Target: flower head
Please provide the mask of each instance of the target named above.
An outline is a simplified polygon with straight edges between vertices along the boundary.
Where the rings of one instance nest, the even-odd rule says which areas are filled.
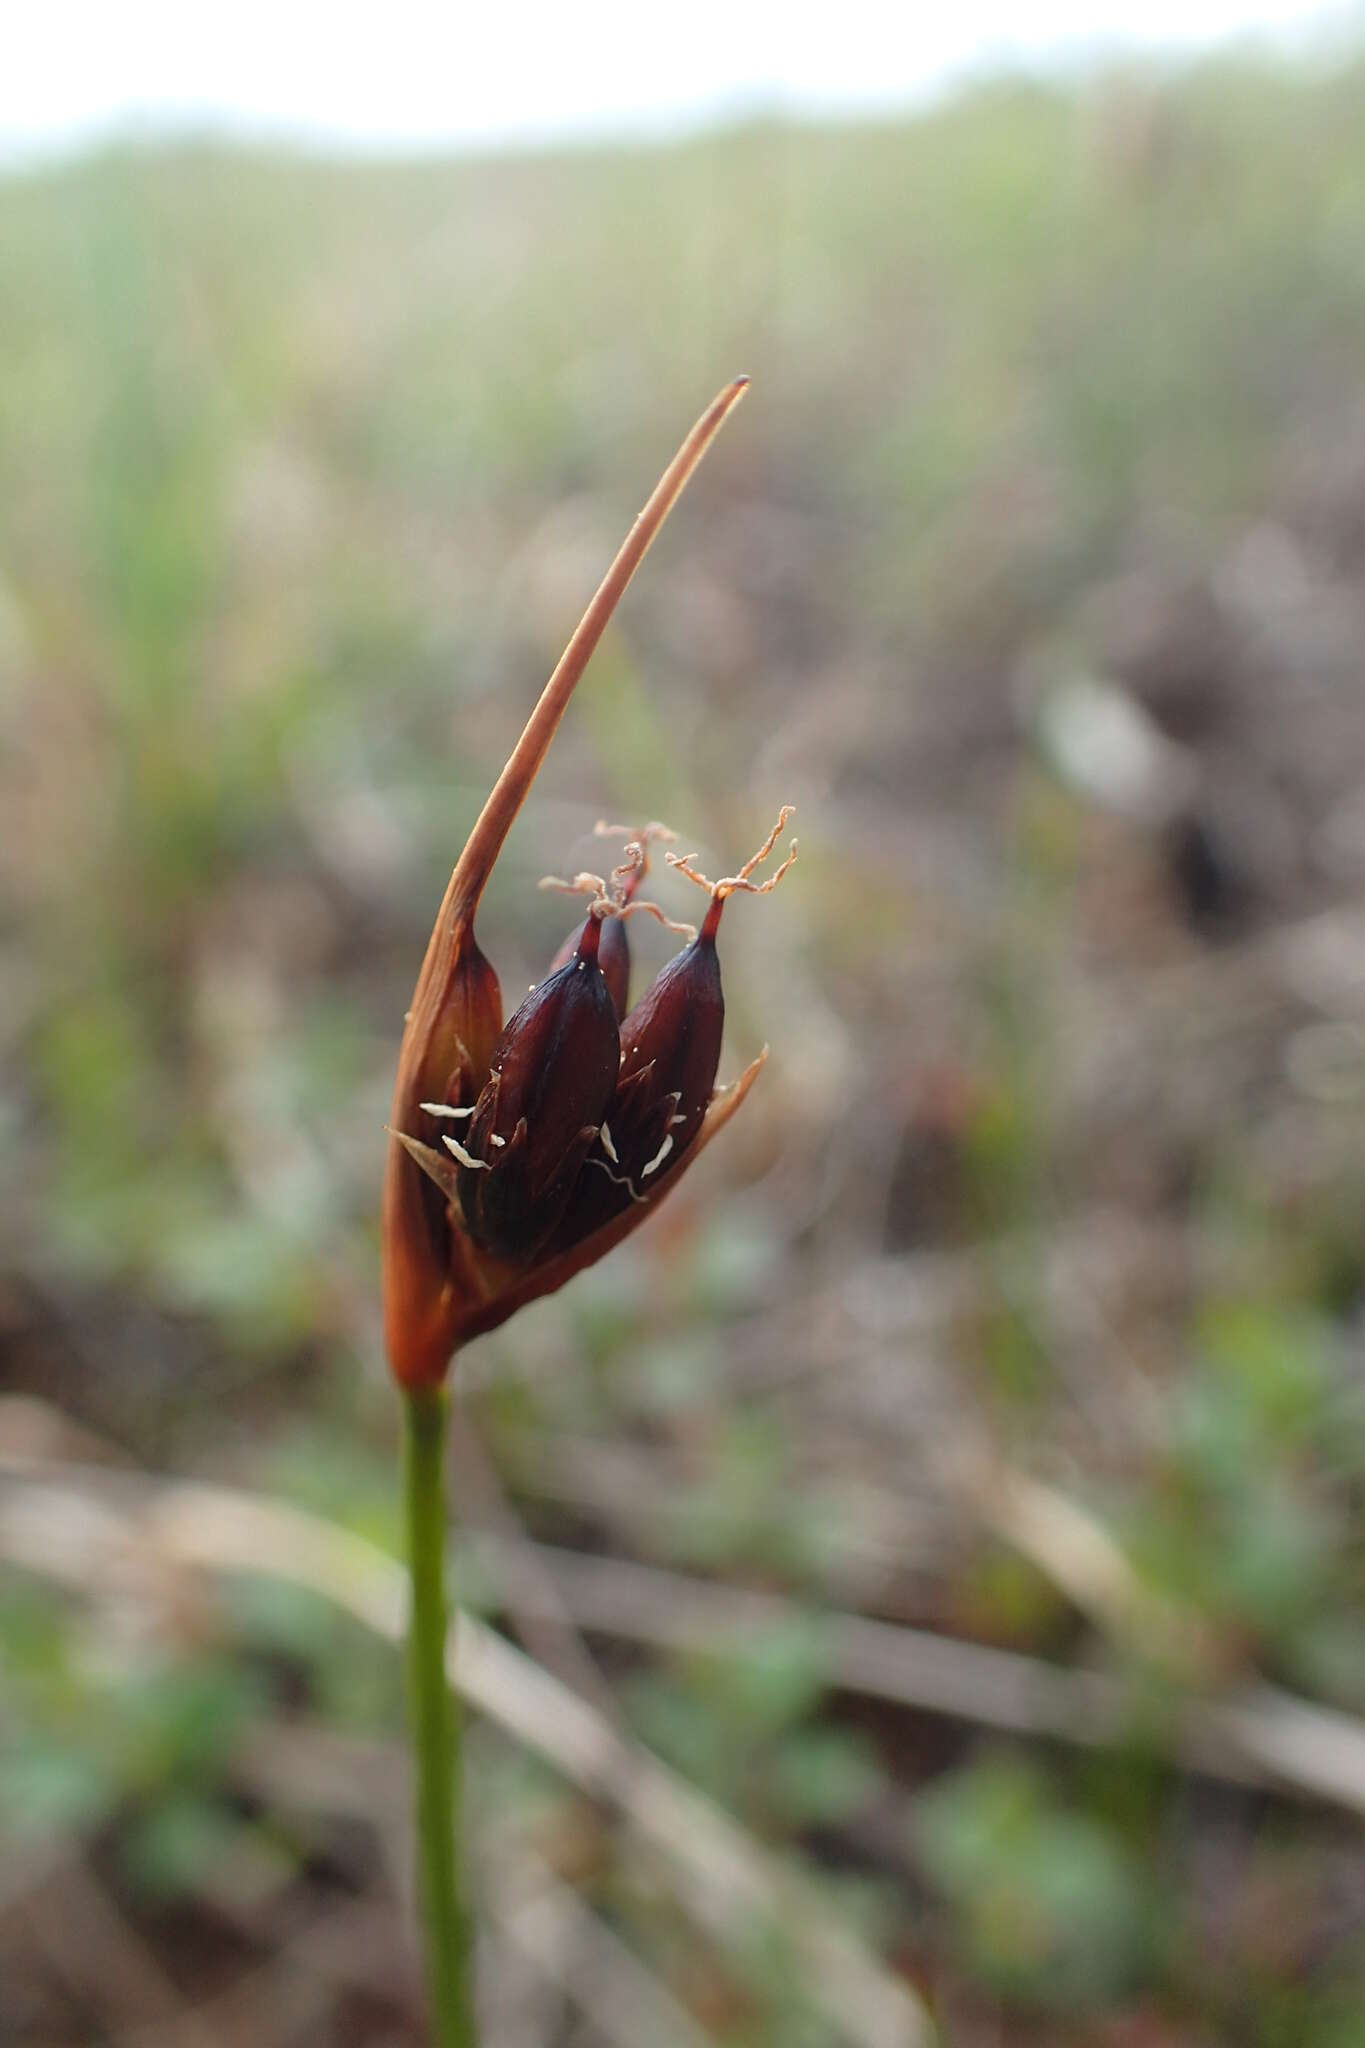
[[[738,1109],[762,1065],[762,1054],[723,1097],[712,1095],[724,1016],[714,938],[724,900],[733,890],[773,887],[749,881],[750,872],[771,849],[785,818],[741,873],[713,886],[675,854],[668,861],[712,893],[703,929],[628,1014],[628,916],[662,911],[637,895],[652,840],[673,836],[657,825],[630,835],[623,860],[608,880],[587,874],[561,885],[591,895],[586,917],[542,980],[503,1027],[498,979],[474,940],[473,921],[484,886],[582,672],[616,604],[672,505],[747,383],[741,377],[718,394],[668,466],[568,644],[455,865],[427,948],[399,1052],[381,1222],[386,1345],[393,1374],[405,1387],[439,1384],[456,1349],[600,1257],[642,1222],[678,1171]],[[631,1151],[624,1162],[615,1135],[618,1125]]]

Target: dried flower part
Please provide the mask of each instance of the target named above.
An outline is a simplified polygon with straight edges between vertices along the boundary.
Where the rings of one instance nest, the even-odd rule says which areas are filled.
[[[466,1227],[475,1244],[496,1257],[517,1260],[533,1255],[558,1222],[611,1097],[620,1061],[616,1011],[598,962],[603,920],[591,913],[584,923],[573,956],[528,995],[503,1032],[464,1139],[446,1134],[443,1145],[459,1163],[458,1192]]]
[[[783,805],[774,826],[763,843],[735,874],[713,883],[695,868],[696,855],[678,855],[668,851],[665,856],[667,864],[710,893],[713,908],[736,891],[765,895],[775,890],[798,858],[798,842],[794,839],[787,857],[772,875],[759,884],[750,879],[755,870],[771,854],[778,838],[795,811],[792,805]]]

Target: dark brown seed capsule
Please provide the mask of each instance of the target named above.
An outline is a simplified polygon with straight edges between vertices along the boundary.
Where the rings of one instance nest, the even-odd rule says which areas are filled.
[[[554,1242],[561,1249],[569,1248],[634,1203],[648,1203],[686,1154],[701,1129],[714,1087],[724,1025],[724,1003],[715,941],[725,902],[733,893],[770,894],[798,857],[796,841],[774,874],[760,884],[751,877],[768,857],[793,810],[784,805],[772,832],[736,873],[713,883],[696,869],[693,856],[665,855],[669,865],[706,890],[711,900],[700,933],[663,971],[621,1025],[621,1062],[616,1088]]]
[[[670,1124],[673,1156],[683,1153],[698,1129],[713,1090],[721,1051],[725,1012],[716,938],[725,899],[714,900],[697,937],[665,967],[621,1026],[622,1056],[616,1094],[637,1079],[649,1079],[648,1093],[658,1102],[667,1097],[676,1098]],[[638,1161],[641,1172],[662,1170],[651,1166],[651,1159]]]
[[[445,1143],[460,1163],[458,1190],[465,1222],[476,1245],[498,1257],[517,1260],[533,1255],[557,1224],[607,1107],[619,1069],[619,1038],[616,1012],[598,963],[602,923],[590,915],[580,933],[572,957],[534,989],[509,1021],[494,1052],[491,1069],[463,1139],[446,1136]]]
[[[673,1169],[696,1137],[714,1088],[723,1037],[724,1001],[715,941],[724,899],[714,900],[698,937],[667,965],[621,1025],[622,1054],[616,1088],[569,1205],[557,1241],[568,1244],[594,1230],[635,1200],[645,1199]]]

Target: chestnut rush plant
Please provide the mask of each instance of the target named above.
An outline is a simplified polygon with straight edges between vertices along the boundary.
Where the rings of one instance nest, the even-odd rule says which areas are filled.
[[[759,1073],[766,1051],[723,1093],[715,1088],[725,1013],[716,940],[725,902],[735,892],[769,893],[795,861],[797,846],[763,882],[752,877],[773,851],[792,811],[785,805],[763,845],[733,874],[711,883],[688,855],[666,852],[666,861],[709,896],[700,930],[674,924],[640,892],[652,843],[675,836],[660,824],[625,832],[625,855],[609,877],[589,873],[543,885],[590,897],[583,923],[504,1026],[498,976],[477,945],[473,921],[488,877],[601,633],[660,526],[748,381],[739,377],[717,394],[664,472],[554,669],[456,864],[427,947],[399,1052],[383,1193],[382,1258],[386,1351],[404,1403],[404,1502],[411,1589],[409,1683],[416,1775],[419,1881],[433,2036],[439,2048],[469,2048],[475,2041],[470,1915],[461,1873],[459,1719],[446,1676],[445,1506],[443,1476],[450,1364],[462,1346],[598,1260],[646,1220],[690,1162],[736,1112]],[[630,1009],[628,918],[649,913],[690,940]]]

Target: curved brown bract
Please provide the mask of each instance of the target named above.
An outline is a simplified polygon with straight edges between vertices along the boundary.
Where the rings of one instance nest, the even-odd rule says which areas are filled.
[[[463,1312],[471,1300],[487,1300],[493,1276],[476,1271],[477,1257],[451,1226],[411,1153],[412,1133],[432,1126],[420,1107],[424,1101],[453,1099],[447,1092],[465,1060],[478,1093],[502,1024],[496,977],[473,940],[473,921],[484,887],[583,671],[628,584],[676,500],[749,380],[741,376],[726,386],[700,417],[657,484],[576,628],[493,789],[452,873],[425,952],[400,1048],[389,1127],[403,1142],[389,1144],[380,1225],[386,1346],[393,1375],[406,1386],[439,1382],[455,1347],[470,1332]]]

